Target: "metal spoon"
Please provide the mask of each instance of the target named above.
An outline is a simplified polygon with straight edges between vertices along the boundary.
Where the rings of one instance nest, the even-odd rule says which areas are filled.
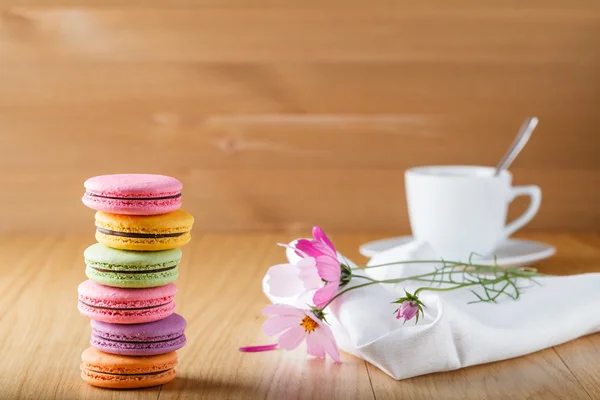
[[[494,176],[498,176],[503,170],[508,168],[527,143],[538,123],[538,117],[526,117],[518,132],[517,136],[508,150],[498,164],[497,164]]]

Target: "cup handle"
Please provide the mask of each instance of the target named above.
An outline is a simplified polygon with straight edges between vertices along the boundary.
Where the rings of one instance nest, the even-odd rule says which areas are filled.
[[[511,188],[510,197],[509,201],[512,202],[517,197],[525,195],[531,198],[530,204],[527,210],[518,218],[507,225],[504,229],[504,236],[507,238],[528,223],[536,214],[540,208],[542,196],[541,190],[538,186],[532,185],[526,186],[517,186]]]

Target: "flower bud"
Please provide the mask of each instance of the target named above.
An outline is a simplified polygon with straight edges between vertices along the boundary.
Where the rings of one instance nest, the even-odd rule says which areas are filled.
[[[415,317],[419,311],[418,302],[411,300],[405,300],[401,305],[397,313],[396,319],[404,318],[406,322],[407,321]]]

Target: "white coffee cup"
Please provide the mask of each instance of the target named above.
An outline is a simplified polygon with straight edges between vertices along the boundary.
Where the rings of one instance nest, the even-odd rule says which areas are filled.
[[[427,241],[440,256],[447,260],[460,261],[467,261],[472,252],[485,256],[492,256],[496,248],[512,234],[525,225],[536,215],[541,203],[541,189],[535,185],[511,187],[512,176],[509,171],[504,171],[498,176],[494,176],[495,169],[491,167],[477,166],[426,166],[409,169],[405,173],[405,180],[408,208],[413,237],[417,240]],[[516,196],[529,195],[531,199],[529,207],[520,217],[506,225],[507,210],[509,205]]]

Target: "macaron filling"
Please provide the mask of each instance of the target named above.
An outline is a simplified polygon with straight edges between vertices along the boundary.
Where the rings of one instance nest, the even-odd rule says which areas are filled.
[[[164,340],[142,341],[131,341],[133,340],[122,341],[106,338],[99,335],[94,331],[91,336],[90,343],[93,347],[105,352],[128,355],[139,355],[160,354],[169,351],[177,350],[183,347],[186,342],[186,336],[182,333],[175,337]]]
[[[177,268],[177,265],[172,266],[170,267],[154,269],[142,270],[128,270],[124,271],[122,270],[106,269],[98,268],[94,266],[88,265],[88,267],[95,270],[96,271],[100,272],[104,272],[128,274],[141,274],[158,273],[168,271]]]
[[[185,339],[185,335],[182,333],[172,335],[168,335],[163,339],[154,339],[151,341],[148,339],[136,341],[132,340],[119,340],[105,336],[111,336],[109,335],[104,335],[103,332],[99,332],[94,329],[91,336],[95,338],[118,343],[129,343],[140,344],[161,343],[171,341],[180,341]]]
[[[147,233],[125,232],[115,231],[99,227],[97,227],[97,231],[103,234],[113,236],[132,238],[163,238],[178,237],[186,234],[187,232],[164,233],[160,234]]]

